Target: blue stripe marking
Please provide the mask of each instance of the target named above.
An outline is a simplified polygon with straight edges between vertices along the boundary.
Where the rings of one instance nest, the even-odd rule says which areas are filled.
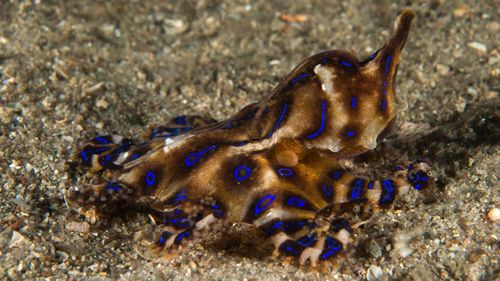
[[[222,128],[225,129],[230,129],[235,127],[236,126],[236,122],[234,121],[232,122],[230,122],[223,126]]]
[[[312,139],[318,136],[323,132],[325,128],[326,114],[326,108],[327,104],[325,100],[322,100],[321,103],[321,121],[320,128],[314,133],[308,136],[307,135],[307,139]]]
[[[287,221],[289,222],[285,222],[285,228],[287,233],[290,233],[299,230],[305,226],[307,222],[305,221]]]
[[[176,118],[176,123],[179,125],[186,125],[188,124],[187,120],[187,116],[186,115],[182,115],[177,117]]]
[[[282,111],[274,127],[268,134],[266,137],[268,138],[272,136],[274,133],[279,127],[287,111],[287,105],[288,104],[284,103]]]
[[[105,187],[106,187],[107,190],[118,191],[122,190],[122,188],[120,184],[116,182],[108,182]]]
[[[185,228],[190,226],[191,225],[191,221],[188,219],[184,217],[179,217],[181,218],[174,218],[170,220],[170,223],[175,226],[181,228]]]
[[[95,154],[99,154],[108,150],[111,147],[100,147],[102,148],[90,149],[85,149],[80,152],[80,155],[85,162],[87,162],[90,160],[90,156]]]
[[[287,205],[300,208],[305,206],[305,201],[299,198],[295,197],[289,197],[286,203]]]
[[[179,234],[178,235],[175,239],[175,243],[179,243],[181,242],[183,238],[188,237],[191,233],[191,231],[187,230],[183,232],[182,232]]]
[[[248,144],[248,141],[243,141],[239,142],[233,143],[231,145],[235,147],[240,147],[245,145]]]
[[[353,130],[346,132],[346,135],[349,137],[354,137],[355,135],[355,131]]]
[[[310,75],[307,73],[303,73],[299,74],[297,77],[293,78],[290,82],[291,87],[292,86],[299,82],[299,81],[304,79],[308,77]]]
[[[342,61],[341,64],[344,66],[348,67],[352,67],[353,65],[353,64],[346,61]]]
[[[107,140],[106,137],[98,137],[94,139],[94,140],[100,144],[111,144],[111,141]]]
[[[139,153],[135,153],[131,155],[129,159],[131,161],[136,159],[142,155]]]
[[[351,99],[351,106],[354,110],[356,108],[357,104],[357,96],[353,96]]]
[[[177,205],[181,202],[187,198],[187,196],[185,190],[183,190],[178,193],[171,199],[169,200],[173,205]]]
[[[330,237],[327,237],[325,240],[325,247],[320,257],[321,260],[324,260],[328,258],[334,254],[342,249],[342,245],[336,240]]]
[[[239,182],[240,182],[250,177],[251,171],[252,170],[248,167],[243,165],[235,168],[233,174],[234,178]],[[240,174],[243,172],[243,175]]]
[[[391,56],[389,55],[386,60],[385,70],[386,74],[388,74],[391,61]]]
[[[161,235],[158,242],[161,246],[162,245],[166,243],[167,239],[171,237],[172,235],[173,234],[167,231],[163,231]]]
[[[381,110],[385,111],[387,108],[387,100],[385,99],[383,99],[381,103]]]
[[[186,157],[185,162],[186,166],[190,167],[196,164],[201,158],[204,154],[211,150],[216,149],[216,145],[212,145],[201,151],[194,152],[190,154]]]
[[[115,155],[113,154],[109,154],[105,156],[98,162],[104,167],[108,167],[109,162],[111,161],[113,156]]]
[[[357,179],[355,182],[354,186],[351,191],[351,198],[354,200],[360,199],[359,198],[361,194],[361,191],[363,186],[362,186],[364,181],[361,179]]]
[[[263,212],[276,198],[274,195],[270,194],[268,194],[259,200],[257,204],[255,205],[254,210],[254,215],[257,216]]]
[[[308,247],[312,245],[316,242],[316,239],[314,234],[309,234],[311,235],[306,235],[302,237],[298,240],[296,241],[300,244],[306,247]]]
[[[373,189],[374,183],[373,181],[370,181],[368,185],[368,189]]]

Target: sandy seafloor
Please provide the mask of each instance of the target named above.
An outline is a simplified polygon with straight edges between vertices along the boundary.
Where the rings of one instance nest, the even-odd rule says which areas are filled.
[[[500,223],[487,220],[487,212],[495,207],[500,208],[499,159],[500,127],[500,2],[496,0],[482,1],[327,1],[72,1],[25,1],[3,0],[0,4],[0,280],[297,280],[377,280],[493,280],[500,275]],[[304,58],[321,50],[348,48],[363,58],[382,44],[398,11],[406,6],[414,7],[417,16],[399,68],[397,93],[410,105],[399,117],[399,125],[415,129],[398,131],[387,141],[410,158],[430,160],[438,179],[438,191],[426,197],[416,196],[397,204],[395,209],[374,214],[363,226],[355,230],[352,246],[330,266],[312,269],[271,257],[271,249],[263,246],[253,228],[242,225],[222,225],[203,238],[192,241],[178,254],[160,261],[144,259],[135,249],[153,228],[147,216],[128,214],[106,220],[89,229],[81,216],[66,207],[62,190],[91,183],[94,179],[68,164],[79,143],[97,134],[118,133],[131,137],[138,135],[150,124],[158,124],[179,114],[209,114],[218,119],[227,118],[244,105],[261,98]]]

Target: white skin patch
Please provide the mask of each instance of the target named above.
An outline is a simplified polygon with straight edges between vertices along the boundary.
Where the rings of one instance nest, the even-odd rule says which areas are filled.
[[[331,70],[332,69],[330,69],[320,64],[317,64],[314,69],[314,73],[319,77],[322,82],[321,86],[323,91],[324,91],[329,94],[334,94],[333,81],[334,76]]]

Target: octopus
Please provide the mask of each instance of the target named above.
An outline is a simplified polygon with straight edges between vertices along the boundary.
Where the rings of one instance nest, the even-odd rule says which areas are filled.
[[[101,216],[128,209],[139,210],[148,214],[161,229],[151,247],[159,252],[172,250],[206,230],[217,221],[250,224],[259,230],[263,239],[274,246],[274,254],[294,257],[301,265],[308,263],[314,267],[320,262],[331,259],[345,251],[352,240],[353,228],[344,214],[353,205],[371,206],[374,210],[390,208],[398,198],[409,192],[429,189],[434,183],[429,164],[422,162],[407,163],[381,177],[376,178],[359,175],[341,163],[375,149],[394,127],[396,115],[403,109],[396,95],[395,78],[414,15],[412,10],[404,9],[395,20],[392,34],[383,46],[365,59],[359,60],[350,52],[339,50],[324,51],[308,58],[301,63],[261,101],[247,105],[229,119],[220,122],[198,116],[179,116],[162,125],[148,129],[140,142],[117,135],[102,135],[83,143],[74,157],[91,172],[100,176],[102,184],[73,188],[67,195],[67,203],[94,223]]]

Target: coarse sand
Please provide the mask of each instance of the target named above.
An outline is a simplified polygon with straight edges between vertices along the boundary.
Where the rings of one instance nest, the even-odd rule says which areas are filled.
[[[125,1],[1,0],[0,10],[0,280],[7,280],[404,280],[498,280],[500,273],[500,223],[498,219],[500,176],[500,0],[340,1],[267,1],[263,0]],[[223,225],[203,237],[192,241],[178,253],[160,260],[144,257],[138,249],[155,228],[146,215],[130,213],[107,219],[97,225],[88,225],[82,216],[66,207],[63,195],[67,189],[92,183],[93,178],[74,168],[69,161],[79,143],[98,134],[119,133],[129,137],[136,137],[146,128],[180,114],[209,114],[219,120],[229,117],[243,106],[264,96],[296,65],[310,55],[326,49],[348,49],[363,58],[382,45],[398,12],[408,5],[416,11],[416,18],[399,67],[398,94],[409,106],[398,118],[398,129],[388,141],[396,150],[406,152],[409,159],[426,159],[431,163],[437,177],[437,191],[426,198],[413,198],[388,211],[378,212],[354,232],[355,243],[332,266],[313,269],[270,256],[273,249],[263,246],[255,230],[245,225]]]

